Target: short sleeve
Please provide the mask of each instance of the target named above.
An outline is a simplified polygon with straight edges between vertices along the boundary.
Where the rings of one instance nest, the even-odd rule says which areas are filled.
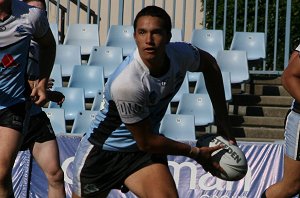
[[[191,43],[180,42],[176,42],[174,43],[170,43],[167,48],[167,52],[169,55],[174,61],[175,62],[179,64],[181,68],[185,68],[187,71],[191,71],[191,72],[200,70],[199,69],[200,63],[200,57],[198,48],[191,44]]]
[[[111,88],[111,97],[114,102],[115,103],[121,119],[123,123],[130,124],[136,123],[146,118],[149,114],[149,110],[147,105],[146,104],[146,95],[135,83],[135,86],[127,81],[122,83],[118,82],[114,83]]]

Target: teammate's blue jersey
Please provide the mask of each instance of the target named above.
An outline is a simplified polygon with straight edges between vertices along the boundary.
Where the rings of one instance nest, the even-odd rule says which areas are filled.
[[[168,104],[179,89],[185,77],[187,70],[192,71],[197,71],[200,64],[200,59],[198,50],[190,44],[184,43],[169,43],[166,47],[166,52],[170,62],[170,67],[166,74],[158,78],[151,76],[148,68],[141,59],[137,50],[125,59],[122,63],[109,78],[105,86],[104,96],[101,109],[92,123],[89,130],[84,138],[88,138],[90,142],[106,150],[126,152],[137,150],[136,142],[131,133],[127,129],[123,123],[130,124],[136,123],[146,118],[150,118],[155,133],[159,133],[160,122],[166,111]]]
[[[0,22],[0,109],[8,107],[21,102],[25,100],[25,78],[28,55],[28,51],[30,40],[33,38],[40,38],[44,36],[49,29],[49,25],[45,11],[36,8],[30,7],[25,3],[18,0],[12,0],[12,15],[7,19]]]

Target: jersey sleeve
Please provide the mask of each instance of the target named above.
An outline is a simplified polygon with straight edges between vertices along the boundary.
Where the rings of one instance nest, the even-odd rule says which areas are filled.
[[[123,123],[128,124],[133,124],[138,122],[148,117],[149,115],[149,110],[146,104],[147,99],[146,98],[145,94],[142,88],[139,87],[139,83],[134,81],[123,81],[123,83],[118,82],[111,86],[111,97],[112,99],[115,103],[121,119]]]
[[[35,38],[41,38],[46,34],[50,27],[49,24],[47,17],[47,15],[45,11],[37,8],[30,8],[30,20],[32,24],[33,30],[34,30],[32,36]]]
[[[183,67],[184,68],[188,71],[195,72],[195,71],[199,71],[200,61],[200,55],[197,47],[196,47],[190,43],[180,42],[175,42],[171,47],[173,48],[173,52],[172,56],[176,59],[175,61],[180,64],[181,68]]]

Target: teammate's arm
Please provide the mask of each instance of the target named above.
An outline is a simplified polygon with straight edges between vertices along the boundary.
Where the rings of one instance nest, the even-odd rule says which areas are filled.
[[[56,50],[56,43],[50,28],[49,28],[46,34],[42,37],[38,39],[35,39],[39,45],[40,51],[39,65],[40,69],[39,83],[38,84],[32,91],[32,92],[31,96],[35,98],[35,102],[37,105],[41,105],[46,99],[46,90],[48,82],[48,79],[52,70],[52,69],[54,62]]]
[[[300,58],[299,53],[298,51],[294,51],[291,56],[289,61],[288,65],[284,71],[282,75],[282,83],[284,87],[296,101],[300,102],[300,92],[297,90],[299,90],[300,78],[300,66],[299,68],[300,62]]]

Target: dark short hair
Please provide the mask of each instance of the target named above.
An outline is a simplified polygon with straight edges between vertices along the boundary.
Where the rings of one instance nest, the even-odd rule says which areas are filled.
[[[136,15],[134,22],[134,31],[136,30],[137,22],[140,17],[144,16],[148,16],[157,17],[163,20],[164,22],[164,26],[167,32],[170,33],[171,33],[172,24],[171,23],[171,19],[167,12],[163,9],[157,6],[148,6],[144,8]]]
[[[43,7],[43,9],[46,9],[46,4],[45,0],[24,0],[22,1],[26,3],[33,2],[38,2],[42,3]]]

